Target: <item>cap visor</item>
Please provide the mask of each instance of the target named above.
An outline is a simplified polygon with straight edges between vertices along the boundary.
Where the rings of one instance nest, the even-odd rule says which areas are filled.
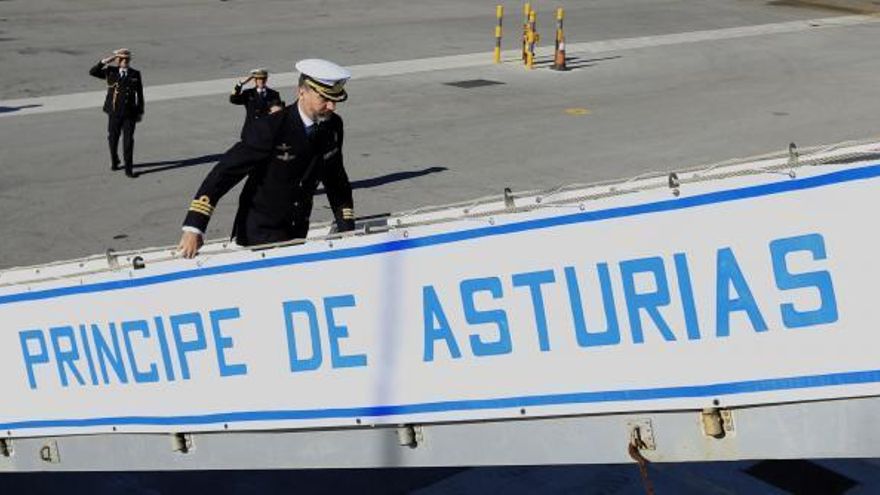
[[[331,101],[336,102],[342,102],[346,101],[348,97],[347,93],[344,89],[342,92],[334,95],[328,94],[321,91],[322,96]]]

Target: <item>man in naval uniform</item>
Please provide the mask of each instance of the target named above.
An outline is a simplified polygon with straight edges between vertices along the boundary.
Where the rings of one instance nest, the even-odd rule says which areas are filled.
[[[308,231],[314,193],[319,183],[323,183],[339,231],[354,230],[352,189],[343,164],[343,121],[335,112],[337,104],[348,99],[344,86],[350,75],[349,71],[331,62],[318,59],[308,59],[296,63],[300,75],[296,101],[283,109],[279,106],[273,107],[267,117],[252,122],[253,131],[246,134],[245,138],[227,151],[200,186],[187,212],[178,249],[183,257],[193,257],[201,246],[209,220],[220,198],[242,179],[247,178],[240,196],[232,234],[239,245],[248,246],[304,239]]]
[[[144,100],[141,73],[137,70],[130,67],[131,52],[127,49],[123,48],[114,51],[112,56],[102,59],[90,69],[89,74],[106,81],[107,89],[103,110],[108,116],[108,137],[111,159],[111,170],[118,170],[120,162],[118,154],[118,144],[121,133],[123,138],[123,155],[126,175],[131,178],[137,177],[133,171],[133,158],[134,134],[136,123],[141,121],[144,111]],[[115,60],[116,66],[108,65]]]
[[[254,121],[266,116],[271,105],[280,101],[279,93],[267,86],[268,70],[260,68],[250,71],[250,76],[246,79],[237,83],[229,97],[230,103],[237,105],[244,105],[246,112],[246,117],[241,132],[241,139],[244,140],[246,135],[250,130],[250,124]],[[253,79],[254,87],[242,90],[243,86]]]

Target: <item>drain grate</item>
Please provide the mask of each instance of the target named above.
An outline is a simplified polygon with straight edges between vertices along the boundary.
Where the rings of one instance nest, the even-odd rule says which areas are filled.
[[[829,495],[841,495],[859,484],[856,481],[809,461],[803,460],[768,460],[757,463],[745,470],[746,473],[764,482],[793,494],[804,495],[816,494]]]
[[[469,80],[465,80],[443,83],[447,85],[467,89],[471,89],[473,88],[506,84],[502,82],[483,79],[473,79]]]

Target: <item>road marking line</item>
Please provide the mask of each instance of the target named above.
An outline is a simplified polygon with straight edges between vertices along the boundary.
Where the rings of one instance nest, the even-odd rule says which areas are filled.
[[[843,27],[880,22],[880,17],[868,15],[852,15],[710,30],[631,38],[567,44],[567,53],[588,53],[595,54],[644,48],[723,40],[806,31],[821,28]],[[494,66],[491,52],[487,52],[349,66],[354,79],[366,79],[404,75],[433,71]],[[0,101],[0,117],[10,117],[102,107],[105,91],[94,91],[71,94],[37,97]],[[154,102],[229,93],[238,78],[220,79],[152,86],[145,88],[145,101]],[[273,87],[292,87],[297,83],[298,72],[272,74]],[[504,60],[520,59],[521,54],[519,49],[503,51],[502,56]],[[537,48],[537,56],[552,56],[553,46]]]
[[[589,109],[581,107],[575,107],[573,108],[569,108],[565,109],[565,113],[569,115],[575,116],[579,116],[588,115],[591,113]]]

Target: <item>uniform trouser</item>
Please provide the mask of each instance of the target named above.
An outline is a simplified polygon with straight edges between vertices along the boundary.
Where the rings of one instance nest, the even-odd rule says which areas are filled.
[[[120,161],[118,154],[118,144],[121,133],[123,138],[123,156],[125,165],[126,173],[131,174],[133,165],[133,152],[134,140],[133,136],[135,131],[136,121],[134,117],[120,116],[110,114],[108,121],[108,139],[112,165],[114,168],[119,165]]]

